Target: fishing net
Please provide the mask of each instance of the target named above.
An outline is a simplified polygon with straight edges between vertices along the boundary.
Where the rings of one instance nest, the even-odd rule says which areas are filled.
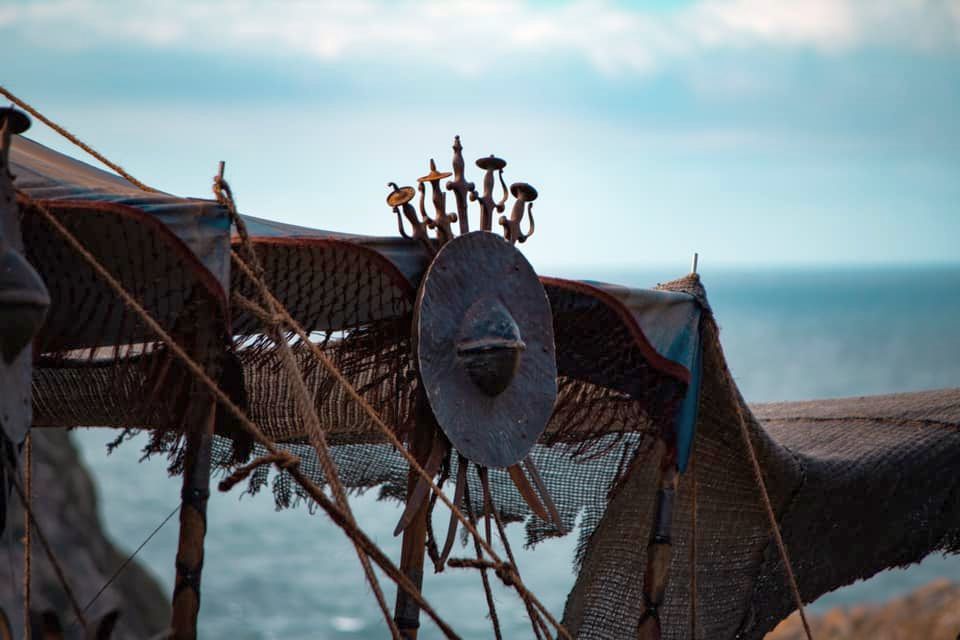
[[[614,308],[571,288],[554,285],[546,287],[554,311],[559,377],[558,404],[541,442],[532,454],[559,509],[566,531],[582,516],[581,534],[588,537],[591,523],[598,521],[609,490],[636,455],[672,421],[683,384],[651,367]],[[409,340],[414,292],[406,280],[378,253],[341,241],[312,241],[299,244],[266,242],[256,244],[266,284],[355,388],[403,439],[411,434],[416,383]],[[371,424],[369,418],[304,346],[288,336],[333,452],[343,486],[358,491],[380,486],[382,496],[402,500],[406,498],[407,464]],[[235,344],[243,369],[249,414],[268,434],[301,460],[300,466],[318,485],[326,482],[282,375],[282,366],[273,340],[261,334],[258,319],[243,314],[235,321]],[[559,533],[555,526],[528,517],[531,512],[504,471],[490,471],[494,503],[507,521],[527,520],[528,544]],[[268,468],[253,473],[248,490],[257,492],[270,482],[279,507],[296,503],[307,496],[286,473],[278,473],[271,482]],[[214,462],[225,467],[237,459],[234,440],[217,439]],[[254,298],[255,293],[243,274],[235,272],[232,289]],[[479,511],[482,493],[477,486],[470,494]],[[263,455],[262,447],[253,446],[254,455]],[[447,471],[455,474],[455,461]]]
[[[955,390],[874,398],[758,406],[752,414],[729,376],[712,315],[702,321],[704,372],[692,469],[681,477],[673,520],[671,577],[660,613],[665,638],[691,638],[691,615],[697,615],[696,638],[762,638],[795,608],[783,563],[772,540],[756,482],[746,462],[747,451],[737,428],[741,407],[803,598],[807,603],[825,592],[892,567],[916,562],[932,551],[960,553],[960,481],[952,473],[948,479],[930,470],[954,468],[960,463],[960,393]],[[641,612],[644,571],[656,490],[655,464],[636,465],[608,505],[591,538],[565,609],[564,623],[575,637],[613,640],[633,635]],[[697,484],[697,554],[692,557],[694,477]],[[690,279],[672,284],[703,297],[699,281]],[[693,569],[697,586],[695,600],[691,590]]]
[[[356,490],[378,489],[384,497],[402,500],[407,492],[408,466],[356,402],[291,330],[278,336],[267,329],[276,322],[255,309],[264,302],[243,273],[227,274],[228,239],[223,227],[207,224],[226,215],[210,202],[182,201],[177,214],[169,196],[126,192],[114,183],[99,196],[44,183],[36,162],[24,188],[24,236],[28,256],[50,288],[53,303],[47,324],[37,341],[33,395],[36,426],[104,426],[151,431],[148,453],[170,454],[173,471],[181,468],[187,405],[198,384],[80,258],[32,214],[31,207],[42,201],[272,440],[298,457],[301,471],[321,487],[325,480],[281,363],[277,341],[289,343],[345,487]],[[794,415],[771,407],[769,433],[745,406],[727,369],[717,331],[698,278],[664,286],[687,305],[696,299],[704,316],[695,315],[703,368],[692,470],[681,478],[674,518],[672,575],[660,614],[666,638],[690,637],[691,611],[697,616],[697,637],[760,637],[794,607],[739,428],[742,415],[806,599],[890,565],[913,562],[932,550],[960,551],[960,480],[932,475],[929,470],[960,465],[960,403],[955,396],[923,399],[926,405],[886,407],[895,417],[885,422],[869,412]],[[643,600],[643,577],[656,489],[655,440],[672,440],[677,413],[690,379],[667,366],[623,305],[593,286],[546,279],[545,284],[553,312],[559,392],[555,413],[532,455],[568,532],[580,519],[579,572],[563,620],[576,638],[618,638],[634,636]],[[253,239],[265,284],[358,393],[403,442],[411,437],[416,381],[409,340],[416,278],[394,255],[345,238],[293,237]],[[534,517],[505,472],[491,469],[491,498],[506,522],[524,522],[529,545],[562,531]],[[218,413],[212,463],[224,473],[265,450],[247,439],[228,416]],[[279,507],[310,501],[288,473],[261,466],[249,477],[249,492],[270,486]],[[818,554],[823,545],[853,548],[869,544],[869,553]],[[469,473],[473,512],[482,511],[479,479]],[[697,483],[697,556],[692,557],[694,477]],[[451,458],[441,477],[455,476],[457,461]],[[932,417],[924,406],[943,409]],[[697,590],[689,589],[695,568]]]
[[[182,430],[189,377],[172,359],[163,345],[75,251],[35,215],[32,204],[24,204],[23,229],[27,256],[49,287],[52,302],[44,327],[35,342],[34,401],[34,425],[66,426],[84,425]],[[76,204],[50,207],[58,218],[155,317],[181,339],[182,343],[212,374],[217,375],[227,333],[222,293],[207,271],[199,269],[196,258],[161,225],[120,208]]]
[[[533,456],[569,532],[579,516],[584,541],[601,516],[608,493],[639,452],[671,424],[684,384],[652,367],[617,312],[609,303],[554,283],[546,287],[554,313],[559,375],[557,408]],[[278,299],[370,405],[404,440],[410,435],[416,380],[409,346],[414,290],[398,270],[378,253],[353,243],[333,240],[306,240],[298,242],[258,242],[256,246],[265,281]],[[168,380],[155,402],[143,391],[158,386],[154,379],[170,358],[162,345],[144,341],[144,329],[132,321],[100,311],[118,304],[102,286],[85,296],[69,291],[87,281],[82,263],[53,268],[65,260],[77,261],[47,236],[30,238],[51,256],[35,255],[61,295],[59,309],[69,309],[82,298],[81,312],[91,316],[88,343],[97,344],[97,335],[113,336],[99,342],[115,346],[58,353],[45,349],[34,376],[36,424],[66,426],[92,425],[152,430],[150,453],[169,454],[175,463],[180,461],[179,414],[168,400],[184,394]],[[326,482],[288,384],[274,338],[264,334],[262,318],[234,306],[232,354],[207,366],[223,370],[223,381],[241,385],[232,395],[242,400],[249,416],[268,436],[301,458],[301,467],[318,485]],[[404,499],[408,466],[344,389],[293,334],[282,337],[290,343],[347,489],[382,487],[383,496]],[[157,273],[168,270],[178,275],[168,280],[186,291],[171,297],[160,287],[149,288],[134,268],[124,272],[124,282],[169,326],[192,322],[189,292],[197,288],[169,257],[167,261],[143,260]],[[560,532],[552,525],[528,518],[530,511],[505,472],[491,471],[494,503],[507,521],[526,520],[529,544]],[[213,463],[224,470],[266,452],[220,420],[214,446]],[[271,480],[268,468],[262,468],[252,475],[248,489],[254,493],[270,482],[279,507],[295,503],[306,496],[285,472]],[[96,235],[82,227],[93,251],[109,256],[111,246],[133,246],[140,239],[124,236],[122,244],[108,227],[119,224],[111,218]],[[232,293],[257,300],[254,284],[236,269],[231,284]],[[482,491],[470,492],[479,510]],[[75,273],[68,284],[55,274]]]

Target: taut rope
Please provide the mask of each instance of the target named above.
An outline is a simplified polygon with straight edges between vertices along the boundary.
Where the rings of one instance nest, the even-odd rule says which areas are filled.
[[[458,519],[471,536],[477,537],[484,550],[494,563],[504,564],[497,553],[459,509],[436,484],[433,479],[407,450],[374,408],[362,397],[323,351],[310,339],[306,332],[272,294],[268,289],[265,293],[274,300],[277,312],[282,315],[286,324],[293,329],[303,343],[343,388],[348,395],[360,406],[382,434],[404,458],[413,470],[427,482],[430,489]],[[552,615],[533,594],[526,590],[519,578],[511,584],[519,592],[524,591],[536,608],[557,630],[560,635],[568,640],[573,640],[569,633]],[[232,255],[235,264],[255,283],[257,276],[235,250]]]
[[[741,434],[748,453],[755,479],[758,486],[773,535],[788,578],[789,585],[798,608],[799,614],[808,640],[813,640],[813,635],[806,616],[804,605],[794,573],[787,549],[783,540],[773,507],[769,496],[756,453],[748,431],[746,419],[738,394],[732,393],[732,398],[736,411]],[[734,389],[733,383],[727,371],[728,387]]]
[[[13,479],[13,486],[24,508],[28,524],[31,524],[44,551],[56,574],[57,578],[65,593],[77,618],[85,629],[87,628],[87,621],[67,580],[62,567],[53,552],[35,517],[24,488],[16,474],[11,474]]]
[[[50,226],[67,241],[122,300],[124,304],[141,318],[149,329],[155,333],[187,368],[238,421],[243,428],[273,456],[282,456],[281,451],[218,386],[203,369],[170,335],[99,261],[44,205],[27,197],[33,206]],[[252,267],[233,250],[232,257],[235,263],[258,287],[263,297],[308,346],[313,354],[365,413],[420,477],[426,480],[430,489],[450,510],[479,543],[495,565],[505,565],[490,545],[464,515],[437,486],[435,482],[403,445],[371,405],[361,396],[329,358],[307,335],[303,329],[269,290]],[[449,638],[458,637],[426,601],[415,586],[382,552],[341,508],[329,499],[317,485],[295,465],[285,470],[324,510],[328,515],[400,588],[404,589]],[[85,151],[143,190],[156,191],[134,178],[128,173],[1,86],[1,93]],[[522,599],[529,602],[567,640],[572,640],[572,636],[525,586],[516,572],[511,571],[508,580],[505,572],[496,573],[507,586],[513,586]],[[237,215],[239,235],[250,240],[241,218]],[[218,176],[214,189],[223,188],[222,176]]]
[[[280,456],[280,451],[229,397],[207,373],[200,364],[196,362],[100,262],[42,203],[31,201],[34,208],[47,223],[66,241],[121,299],[126,306],[139,316],[146,326],[155,333],[185,366],[238,421],[243,428],[273,455]],[[302,473],[298,467],[291,467],[288,471],[294,479],[346,534],[357,541],[365,551],[391,579],[407,592],[449,638],[459,638],[439,616],[410,581],[360,529],[351,525],[342,510],[324,494],[323,490]]]
[[[336,502],[344,512],[351,526],[357,527],[346,493],[333,460],[312,398],[304,380],[303,374],[281,329],[281,320],[276,308],[281,304],[270,293],[262,277],[262,269],[242,219],[237,210],[235,200],[228,184],[223,178],[224,163],[221,162],[212,188],[217,199],[227,210],[243,241],[251,269],[258,276],[253,280],[267,308],[262,321],[277,347],[292,387],[293,394],[296,399],[301,416],[308,428],[309,440],[316,452],[325,478],[332,490]],[[370,561],[359,545],[353,542],[364,572],[394,640],[402,640],[401,634],[391,614],[384,595]],[[276,461],[278,468],[282,463]]]
[[[82,141],[69,131],[49,119],[30,105],[12,93],[4,87],[0,85],[0,93],[6,97],[12,102],[26,111],[72,143],[92,156],[124,178],[139,189],[149,192],[157,192],[159,191],[139,181],[117,164],[112,162],[100,153]]]

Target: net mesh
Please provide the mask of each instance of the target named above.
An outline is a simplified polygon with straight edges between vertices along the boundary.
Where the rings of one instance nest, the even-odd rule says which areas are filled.
[[[558,286],[546,287],[553,308],[560,377],[557,407],[544,435],[532,454],[558,507],[567,532],[581,516],[583,542],[600,516],[609,491],[632,459],[671,421],[684,385],[652,369],[615,311],[581,293]],[[300,246],[272,243],[256,245],[269,288],[359,391],[403,440],[411,434],[416,383],[409,337],[415,291],[378,254],[348,243],[326,241]],[[289,335],[345,486],[357,490],[379,487],[383,498],[406,499],[407,464],[369,423],[369,419],[303,345]],[[235,345],[241,361],[251,417],[301,461],[300,467],[317,485],[325,484],[320,465],[296,416],[296,406],[283,384],[275,343],[259,332],[259,320],[243,315],[235,323]],[[504,471],[491,470],[492,500],[507,522],[525,520],[529,545],[561,533],[555,526],[535,519]],[[300,503],[307,497],[286,473],[261,469],[251,476],[248,490],[255,493],[270,484],[279,507]],[[227,466],[236,459],[236,442],[220,437],[215,446],[215,465]],[[238,273],[233,280],[233,289],[254,298],[253,285]],[[478,484],[470,493],[479,511],[482,494]],[[252,453],[262,455],[262,448],[254,445]],[[455,460],[447,471],[455,473]]]
[[[783,564],[774,543],[738,425],[738,406],[742,410],[802,595],[807,603],[824,593],[887,568],[916,562],[933,551],[959,552],[960,480],[929,471],[960,464],[960,395],[956,390],[756,408],[756,415],[746,406],[728,371],[713,315],[706,314],[701,323],[703,374],[692,469],[681,477],[674,508],[670,578],[660,614],[664,638],[691,638],[691,572],[696,571],[696,638],[762,638],[795,608]],[[613,640],[633,636],[641,613],[646,547],[655,510],[656,465],[636,464],[613,495],[593,533],[565,608],[564,624],[576,638]],[[699,279],[690,278],[666,285],[705,299]],[[690,552],[693,536],[693,475],[697,475],[697,558],[694,566]]]
[[[170,450],[169,444],[160,444],[161,432],[179,432],[184,428],[185,396],[192,379],[137,317],[79,255],[33,213],[31,204],[24,207],[23,233],[27,256],[47,284],[52,303],[44,326],[35,342],[36,353],[33,389],[34,425],[65,426],[88,425],[154,429],[158,432],[156,448]],[[169,327],[181,343],[211,374],[218,376],[227,333],[222,294],[205,270],[198,269],[195,257],[171,234],[142,216],[126,214],[124,209],[89,206],[51,207],[59,219],[163,326]]]
[[[665,638],[689,637],[693,472],[699,481],[697,584],[698,637],[760,637],[793,608],[736,422],[738,404],[743,410],[805,599],[888,566],[914,561],[933,550],[960,551],[960,482],[934,482],[924,469],[960,464],[957,419],[904,418],[917,423],[908,440],[894,426],[867,420],[851,429],[849,414],[814,420],[822,429],[796,434],[784,422],[768,433],[745,407],[726,367],[714,321],[707,312],[701,325],[704,374],[692,471],[681,478],[674,520],[671,578],[661,613]],[[652,367],[618,313],[603,300],[557,284],[548,284],[558,353],[559,394],[555,413],[532,455],[568,532],[579,519],[578,576],[565,610],[564,624],[580,638],[618,638],[632,636],[640,613],[647,540],[654,507],[654,440],[669,435],[684,384]],[[55,304],[40,340],[33,395],[37,425],[95,425],[152,430],[149,452],[170,454],[174,471],[180,467],[184,397],[192,384],[163,346],[155,342],[84,264],[27,215],[23,226],[29,256],[49,285]],[[176,244],[114,212],[66,209],[58,213],[71,228],[216,377],[268,436],[299,457],[301,469],[320,486],[324,478],[288,390],[273,340],[262,333],[258,317],[236,307],[231,338],[227,340],[222,301]],[[296,243],[261,243],[257,246],[268,286],[348,379],[403,440],[410,435],[416,384],[409,337],[414,291],[390,263],[371,250],[338,240]],[[379,489],[382,497],[403,500],[407,486],[407,464],[294,335],[285,335],[303,372],[344,485],[355,490]],[[533,516],[505,472],[490,470],[492,500],[506,522],[524,522],[529,545],[562,532]],[[227,419],[218,419],[212,462],[224,471],[264,451],[243,438]],[[279,507],[310,501],[286,473],[260,467],[250,476],[249,492],[270,487]],[[821,556],[809,541],[821,538],[841,548],[871,543],[877,553],[849,557]],[[853,508],[878,493],[903,506],[892,519],[884,508]],[[700,282],[694,278],[666,286],[692,294],[709,311]],[[110,263],[119,243],[149,258]],[[479,478],[469,472],[471,507],[483,512]],[[253,285],[237,275],[231,284],[232,292],[256,300]],[[823,434],[831,440],[829,453],[816,449]],[[825,509],[822,496],[845,496]],[[455,476],[457,461],[452,459],[445,476]],[[888,532],[871,542],[870,529]]]
[[[652,368],[614,308],[581,292],[551,283],[546,288],[553,309],[559,373],[557,407],[533,455],[568,532],[580,516],[583,542],[601,516],[608,494],[637,455],[670,426],[684,385]],[[390,263],[375,251],[344,241],[315,240],[300,242],[260,242],[255,245],[269,289],[366,400],[403,441],[411,435],[417,379],[411,354],[410,331],[415,291]],[[37,422],[50,425],[94,425],[153,430],[150,453],[170,454],[176,471],[180,459],[177,415],[166,402],[144,402],[143,390],[156,387],[157,372],[175,367],[162,346],[141,341],[118,349],[48,355],[39,362],[34,382]],[[300,458],[300,468],[319,485],[326,484],[315,452],[310,446],[273,339],[263,333],[260,317],[234,304],[232,352],[211,366],[221,371],[221,381],[267,435]],[[383,497],[404,499],[408,466],[336,380],[292,333],[283,336],[291,345],[346,487],[359,490],[380,486]],[[492,500],[508,522],[526,520],[528,544],[561,533],[555,526],[530,517],[530,510],[504,471],[491,471]],[[224,470],[265,452],[223,420],[218,420],[213,465]],[[126,281],[168,324],[189,321],[189,297],[168,298],[135,277],[135,269]],[[297,504],[307,497],[287,473],[261,468],[251,476],[248,490],[255,493],[269,484],[279,507]],[[256,286],[236,269],[231,284],[232,293],[257,301]],[[182,391],[169,381],[179,379],[165,372],[165,397],[175,397]],[[478,485],[471,494],[479,511],[482,494]],[[155,270],[176,266],[145,260]],[[117,241],[108,234],[102,234],[103,242]],[[130,336],[142,335],[130,324]]]

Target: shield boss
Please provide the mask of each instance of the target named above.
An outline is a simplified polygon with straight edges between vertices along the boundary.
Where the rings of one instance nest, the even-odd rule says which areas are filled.
[[[518,250],[493,233],[478,231],[459,236],[443,246],[425,274],[418,294],[414,324],[414,336],[421,379],[430,405],[442,429],[458,451],[477,464],[490,467],[507,467],[523,460],[548,424],[557,394],[557,374],[551,309],[544,289],[530,264]]]

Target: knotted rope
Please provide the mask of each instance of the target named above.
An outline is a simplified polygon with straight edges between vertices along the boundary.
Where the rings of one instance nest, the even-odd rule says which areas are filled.
[[[344,512],[351,526],[357,527],[348,499],[329,449],[313,399],[306,385],[303,374],[283,333],[281,323],[282,316],[278,312],[279,301],[272,297],[262,276],[263,271],[243,221],[237,210],[236,203],[228,183],[223,179],[224,163],[220,162],[218,174],[214,179],[213,191],[218,200],[227,210],[233,223],[240,234],[251,272],[257,276],[253,280],[267,308],[261,320],[277,347],[301,415],[308,428],[308,439],[316,452],[325,478],[333,493],[336,503]],[[402,640],[401,634],[391,614],[381,587],[369,559],[359,545],[354,543],[360,561],[367,580],[374,594],[387,625],[396,640]],[[279,468],[289,467],[289,462],[274,461]],[[236,252],[232,252],[233,257],[240,259]]]
[[[490,617],[496,640],[502,640],[502,637],[499,620],[487,570],[486,568],[481,567],[479,570]],[[476,521],[476,516],[474,512],[470,496],[469,483],[464,483],[464,499],[468,517],[469,517],[472,523]],[[483,561],[483,554],[482,549],[478,541],[474,538],[473,540],[477,561]],[[462,464],[468,464],[464,458],[460,458]]]
[[[206,372],[203,367],[186,352],[159,323],[70,231],[43,204],[28,198],[32,207],[51,228],[62,237],[118,296],[126,307],[135,313],[144,323],[209,391],[249,434],[271,454],[282,455],[274,442],[260,430]],[[439,616],[409,580],[364,532],[351,523],[340,507],[330,500],[319,486],[302,473],[298,467],[294,466],[287,470],[291,476],[347,535],[357,542],[365,552],[398,586],[411,595],[424,612],[432,619],[448,638],[458,638],[457,634]]]
[[[244,429],[272,454],[278,455],[279,450],[206,373],[123,286],[45,206],[27,197],[34,208],[53,229],[66,240],[121,299],[126,306],[140,317],[148,328],[155,333],[198,380],[202,382]],[[375,425],[418,475],[426,480],[430,489],[451,511],[471,536],[475,538],[494,562],[502,562],[492,547],[462,513],[438,487],[430,476],[407,450],[375,410],[356,390],[320,348],[310,340],[306,333],[265,286],[259,274],[236,253],[232,252],[234,262],[258,287],[263,297],[294,331],[352,399],[359,404]],[[305,476],[296,465],[286,471],[324,510],[333,521],[380,566],[394,582],[408,594],[448,637],[457,638],[455,634],[422,597],[419,591],[409,580],[357,526],[355,522],[325,495],[322,489]],[[156,191],[131,176],[118,165],[110,161],[70,133],[0,86],[0,92],[79,147],[143,190]],[[553,625],[562,638],[573,640],[569,633],[534,595],[526,589],[517,575],[513,585],[519,594]],[[238,234],[249,239],[242,217],[236,215]],[[214,190],[230,193],[219,175]]]
[[[418,475],[426,481],[430,489],[454,515],[472,537],[477,538],[485,553],[495,562],[502,562],[497,553],[462,512],[436,484],[431,476],[423,468],[371,405],[365,400],[343,374],[316,343],[309,339],[308,334],[268,290],[264,294],[274,299],[275,310],[283,316],[285,324],[292,329],[304,344],[344,390],[350,398],[360,406],[376,427]],[[521,589],[526,593],[534,607],[544,616],[563,638],[573,640],[569,633],[531,592],[527,591],[522,582],[514,585],[519,594]],[[257,276],[235,251],[232,256],[236,266],[255,282]]]
[[[264,465],[276,464],[278,468],[285,470],[299,464],[300,459],[296,456],[282,450],[279,455],[269,454],[256,458],[250,463],[240,467],[235,470],[226,478],[219,483],[218,488],[221,492],[227,492],[241,482],[247,479],[255,470]]]

